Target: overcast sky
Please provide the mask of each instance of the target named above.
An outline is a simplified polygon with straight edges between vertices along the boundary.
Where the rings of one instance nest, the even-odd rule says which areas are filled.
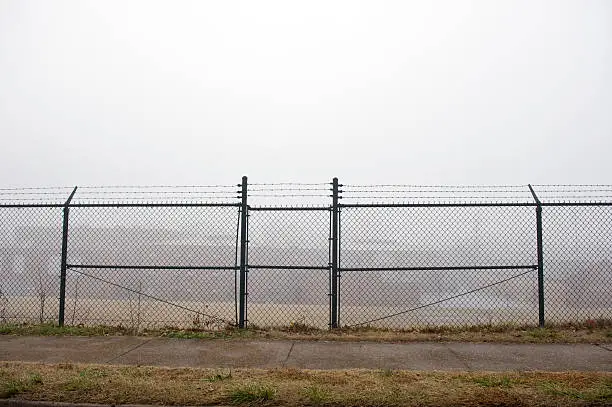
[[[605,1],[312,1],[46,1],[0,0],[0,186],[235,183],[245,174],[254,182],[326,182],[336,175],[344,182],[434,184],[612,183],[612,1]]]

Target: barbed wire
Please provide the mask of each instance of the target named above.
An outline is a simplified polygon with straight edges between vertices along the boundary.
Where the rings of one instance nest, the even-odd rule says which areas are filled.
[[[249,183],[249,185],[260,186],[288,186],[292,185],[299,186],[321,186],[325,185],[326,186],[331,185],[331,183],[307,183],[287,182],[282,182],[278,183]]]
[[[330,188],[314,187],[306,187],[286,188],[282,187],[280,188],[249,188],[249,192],[253,191],[260,192],[265,192],[286,191],[317,191],[330,190]]]
[[[0,191],[16,191],[35,190],[45,190],[64,189],[68,189],[72,190],[75,186],[66,187],[60,186],[57,186],[53,187],[24,187],[4,188],[0,188]]]
[[[531,184],[532,186],[545,187],[612,187],[612,184]]]
[[[16,192],[10,191],[12,192],[0,192],[0,196],[5,196],[26,195],[30,196],[31,195],[42,195],[63,196],[68,196],[70,191],[58,192]]]
[[[91,191],[80,191],[76,193],[79,195],[98,195],[102,196],[111,195],[125,195],[129,194],[142,195],[191,195],[197,194],[202,195],[220,195],[227,194],[231,191],[109,191],[105,192]],[[237,190],[236,193],[240,193]]]
[[[506,197],[502,196],[488,196],[490,197],[482,196],[345,196],[344,199],[366,199],[370,200],[381,199],[412,200],[425,200],[423,199],[432,200],[437,199],[442,200],[465,199],[474,199],[478,200],[491,199],[515,199],[513,200],[524,199],[533,200],[533,196],[510,196]]]
[[[592,198],[597,198],[595,199],[604,198],[612,198],[612,195],[560,195],[558,196],[544,196],[539,198],[544,199],[573,199]]]
[[[330,195],[328,194],[249,194],[249,197],[271,197],[284,198],[305,197],[330,197]]]
[[[35,202],[33,201],[44,202],[48,202],[52,201],[56,203],[59,202],[63,203],[66,199],[58,200],[54,200],[47,198],[0,198],[0,201],[12,201],[16,202],[23,201],[30,201]]]
[[[612,189],[557,189],[541,190],[539,189],[535,191],[538,193],[574,193],[589,192],[587,193],[594,192],[612,192]]]
[[[380,189],[376,190],[370,189],[349,189],[343,188],[342,191],[344,193],[402,193],[406,192],[413,193],[472,193],[470,192],[479,193],[494,193],[501,194],[518,193],[522,193],[526,190],[516,190],[512,191],[502,190],[482,190],[476,189],[472,190],[456,189],[434,189],[436,190],[428,189],[388,189],[390,190]]]
[[[86,200],[91,201],[91,200],[104,201],[144,201],[142,200],[151,201],[155,200],[158,201],[160,200],[169,201],[173,200],[178,201],[187,201],[210,200],[212,196],[195,196],[187,198],[183,196],[160,196],[158,197],[113,197],[109,199],[102,197],[75,197],[72,202],[77,202],[82,200]],[[214,198],[227,199],[237,199],[240,197],[237,195],[215,195]]]
[[[457,189],[472,188],[476,189],[485,188],[491,188],[508,189],[512,188],[516,189],[521,188],[528,188],[528,185],[431,185],[409,184],[341,184],[345,187],[362,188],[396,187],[407,188],[442,188]]]
[[[202,188],[200,189],[209,188],[236,188],[238,184],[219,184],[215,185],[123,185],[89,186],[79,186],[79,189],[125,189],[130,188],[139,189],[162,188],[174,189],[187,188]]]

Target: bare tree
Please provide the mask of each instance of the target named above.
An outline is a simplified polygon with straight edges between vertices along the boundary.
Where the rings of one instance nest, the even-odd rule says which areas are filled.
[[[77,275],[75,279],[75,289],[73,305],[73,310],[71,320],[71,325],[74,325],[75,321],[76,312],[78,300],[79,288],[79,284],[81,277],[80,275]]]
[[[37,292],[39,299],[39,320],[41,324],[44,323],[45,308],[45,304],[48,294],[48,288],[44,280],[43,275],[43,271],[39,269],[38,272],[38,283]]]

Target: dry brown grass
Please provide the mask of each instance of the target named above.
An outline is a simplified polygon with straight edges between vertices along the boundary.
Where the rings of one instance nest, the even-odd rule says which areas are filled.
[[[609,319],[594,325],[576,324],[552,325],[546,328],[506,325],[486,325],[459,327],[436,327],[416,328],[408,330],[390,330],[371,328],[356,328],[333,330],[320,330],[307,327],[301,327],[280,328],[268,330],[255,330],[253,335],[271,339],[312,340],[341,341],[407,342],[436,341],[489,342],[520,343],[612,343],[612,324]]]
[[[503,325],[486,325],[455,327],[428,327],[397,331],[372,328],[356,328],[332,330],[320,329],[306,325],[298,324],[282,327],[261,329],[252,325],[247,331],[230,327],[225,329],[212,331],[199,328],[183,329],[176,327],[148,330],[142,330],[136,333],[141,336],[156,336],[199,339],[241,339],[335,341],[409,342],[426,341],[500,342],[519,343],[612,343],[612,320],[602,319],[598,320],[590,320],[580,323],[549,326],[543,329],[525,326]],[[125,327],[99,326],[73,326],[59,327],[49,324],[0,324],[0,334],[25,335],[66,335],[83,336],[134,335],[135,331]]]
[[[612,404],[612,373],[554,373],[532,372],[493,373],[385,371],[361,370],[320,371],[289,369],[258,370],[254,369],[219,370],[209,369],[174,369],[147,367],[126,367],[102,365],[77,365],[69,364],[49,365],[14,362],[0,364],[0,397],[61,402],[89,402],[109,404],[143,403],[148,404],[191,405],[232,404],[282,406],[324,405],[329,406],[409,406],[413,405],[460,406],[492,405],[501,406],[567,406],[608,405]]]

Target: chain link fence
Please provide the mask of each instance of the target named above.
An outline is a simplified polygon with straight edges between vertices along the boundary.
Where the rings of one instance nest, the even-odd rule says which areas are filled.
[[[545,278],[544,282],[546,321],[557,323],[612,318],[612,206],[546,206],[543,210],[543,222]]]
[[[248,320],[251,325],[263,327],[274,326],[287,326],[299,324],[323,328],[327,328],[329,323],[329,254],[330,208],[307,207],[303,208],[262,208],[253,208],[249,211],[248,272]]]
[[[535,239],[535,211],[529,206],[429,207],[342,206],[341,213],[340,271],[341,275],[341,324],[351,326],[367,326],[399,328],[429,325],[466,325],[497,324],[509,321],[521,324],[537,324],[537,263]]]
[[[285,184],[255,184],[249,194],[245,178],[240,185],[127,187],[86,187],[75,194],[72,189],[0,189],[0,323],[63,323],[69,325],[118,325],[136,330],[170,327],[215,330],[230,326],[273,327],[277,326],[409,328],[431,326],[563,323],[612,318],[612,203],[607,186],[536,186],[530,190],[523,186],[456,187],[395,185]]]
[[[166,326],[204,328],[219,328],[235,323],[236,293],[235,287],[236,271],[236,236],[238,225],[238,206],[94,206],[71,207],[69,232],[70,242],[67,261],[66,296],[68,323],[94,325],[103,323],[126,326],[138,330],[143,328],[152,329]]]
[[[58,321],[58,305],[60,277],[60,259],[62,235],[62,209],[55,207],[5,207],[0,209],[0,322],[50,323]]]

